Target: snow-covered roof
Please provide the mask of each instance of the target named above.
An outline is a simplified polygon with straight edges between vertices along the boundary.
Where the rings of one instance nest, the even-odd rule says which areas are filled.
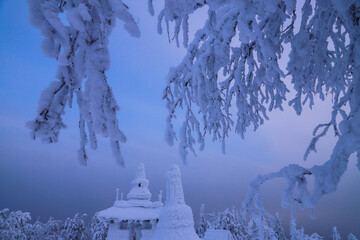
[[[162,194],[161,190],[159,196],[159,200],[154,202],[150,201],[151,194],[148,189],[149,182],[146,178],[145,173],[145,169],[144,164],[140,163],[136,173],[136,178],[132,182],[133,187],[128,195],[128,200],[118,199],[118,191],[117,196],[113,206],[97,213],[96,214],[99,218],[103,218],[118,221],[127,220],[131,221],[136,220],[144,221],[142,220],[154,220],[158,219],[160,214],[160,210],[163,206],[163,203],[161,202]]]
[[[233,240],[231,233],[227,230],[220,230],[208,229],[205,233],[204,240]]]
[[[115,201],[113,206],[121,208],[135,207],[148,208],[156,208],[161,207],[163,206],[162,202],[158,201],[153,202],[149,200],[125,200],[127,201],[122,200],[119,200]]]
[[[102,218],[109,219],[117,221],[128,220],[130,221],[135,220],[141,220],[139,221],[148,220],[157,220],[160,214],[161,207],[154,208],[134,207],[125,207],[125,208],[113,206],[100,212],[96,213],[97,217]]]

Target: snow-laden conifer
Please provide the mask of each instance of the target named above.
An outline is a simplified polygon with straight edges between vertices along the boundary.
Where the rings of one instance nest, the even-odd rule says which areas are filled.
[[[336,226],[334,227],[333,228],[333,240],[341,240],[341,237],[339,232],[338,231]]]
[[[26,239],[29,235],[30,237],[31,229],[31,224],[29,223],[31,219],[30,213],[27,212],[17,211],[10,212],[9,209],[4,209],[0,211],[0,239],[7,240],[22,239]]]
[[[95,215],[92,219],[91,226],[91,240],[106,240],[109,228],[109,222],[101,218],[99,218]]]
[[[354,236],[351,232],[348,236],[348,240],[358,240],[355,236],[355,234]]]
[[[204,238],[206,230],[209,228],[209,224],[207,218],[206,220],[205,211],[205,204],[202,204],[200,208],[200,213],[199,220],[196,222],[195,227],[196,233],[200,238]]]
[[[304,229],[302,228],[298,229],[297,230],[295,221],[292,220],[290,224],[290,240],[319,240],[324,239],[318,235],[319,234],[314,233],[310,235],[304,233]]]
[[[86,240],[89,238],[87,229],[85,224],[85,220],[86,214],[81,215],[77,213],[74,217],[75,218],[67,218],[62,228],[60,236],[61,236],[61,239],[72,240]]]

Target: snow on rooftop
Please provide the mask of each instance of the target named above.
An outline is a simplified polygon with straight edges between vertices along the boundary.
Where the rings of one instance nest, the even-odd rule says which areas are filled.
[[[99,212],[96,215],[100,218],[102,218],[109,219],[117,221],[130,220],[128,221],[134,220],[138,220],[142,221],[147,220],[155,220],[159,218],[161,207],[155,208],[133,207],[128,207],[124,208],[114,206]]]
[[[132,188],[128,195],[128,200],[118,199],[118,189],[117,192],[117,196],[113,206],[95,214],[100,218],[110,219],[115,221],[130,220],[128,221],[139,220],[141,221],[146,220],[154,220],[158,219],[160,214],[160,210],[163,206],[161,201],[162,195],[162,191],[160,191],[159,197],[158,201],[152,202],[151,200],[150,202],[151,194],[148,189],[149,181],[146,179],[144,163],[140,163],[137,169],[136,178],[132,182],[133,187]]]

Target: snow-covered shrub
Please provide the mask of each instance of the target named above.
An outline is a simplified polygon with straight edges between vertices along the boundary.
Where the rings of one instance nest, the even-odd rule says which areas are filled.
[[[303,228],[297,229],[296,230],[296,226],[295,221],[292,220],[290,224],[290,240],[320,240],[324,238],[320,237],[317,233],[314,233],[310,235],[305,234]]]
[[[31,220],[30,213],[21,211],[9,212],[9,209],[4,209],[0,211],[0,239],[7,240],[23,239],[27,239],[27,237],[31,235],[31,229],[32,225],[28,222]]]
[[[85,225],[85,218],[87,215],[85,214],[81,215],[77,214],[72,218],[67,218],[62,228],[60,235],[62,239],[67,240],[86,240],[89,238],[87,229]]]
[[[206,230],[209,228],[209,224],[207,219],[206,219],[204,211],[205,206],[203,203],[200,208],[200,216],[198,221],[197,221],[195,225],[195,229],[197,234],[200,238],[204,238]]]
[[[282,220],[278,213],[275,213],[277,214],[273,217],[269,219],[269,226],[273,231],[276,237],[276,239],[281,240],[285,240],[287,239],[285,233],[285,232],[282,225]]]
[[[240,214],[234,209],[231,211],[228,209],[222,212],[218,212],[217,214],[213,213],[205,213],[203,205],[202,205],[200,213],[201,213],[200,218],[197,223],[196,226],[197,233],[200,238],[204,236],[207,229],[224,230],[229,230],[235,240],[248,239],[248,230],[246,225]]]
[[[341,237],[339,232],[338,231],[336,226],[334,226],[333,229],[333,240],[341,240]]]
[[[355,234],[354,236],[351,232],[348,236],[348,240],[358,240],[355,236]]]
[[[91,239],[94,240],[105,240],[107,236],[109,228],[109,222],[101,218],[96,217],[96,215],[92,218],[91,227]]]

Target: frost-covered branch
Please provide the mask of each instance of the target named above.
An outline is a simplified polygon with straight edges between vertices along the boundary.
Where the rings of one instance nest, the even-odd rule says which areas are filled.
[[[247,129],[251,126],[256,130],[268,118],[266,114],[276,108],[282,110],[290,88],[296,95],[287,102],[300,116],[303,105],[309,104],[310,109],[314,104],[314,98],[319,97],[322,101],[327,97],[333,101],[332,112],[328,123],[318,125],[313,132],[314,137],[305,153],[305,159],[311,151],[316,151],[316,142],[332,128],[338,140],[328,161],[321,165],[307,169],[297,165],[290,165],[277,172],[259,177],[251,183],[249,196],[244,203],[244,208],[254,214],[265,214],[261,201],[259,188],[262,183],[274,178],[285,178],[288,186],[284,191],[283,206],[287,205],[313,208],[323,195],[335,191],[341,177],[347,168],[349,157],[352,153],[357,153],[359,170],[360,163],[360,2],[355,0],[344,1],[338,0],[322,0],[297,2],[293,0],[249,0],[237,1],[204,1],[208,8],[207,21],[203,27],[197,31],[194,38],[187,48],[187,54],[178,66],[170,70],[164,95],[169,113],[167,120],[167,138],[171,145],[176,137],[173,122],[179,109],[185,109],[186,117],[180,131],[180,152],[185,160],[188,148],[193,151],[196,137],[202,151],[206,134],[213,135],[212,139],[224,142],[230,131],[234,130],[243,137]],[[286,46],[291,48],[286,74],[280,69],[279,62]],[[314,175],[315,188],[310,194],[307,187],[306,175]],[[176,9],[171,1],[166,1],[165,9]],[[188,10],[183,12],[187,16],[193,12]],[[301,6],[300,19],[296,14]],[[285,76],[290,77],[291,81],[287,84]],[[179,21],[170,17],[170,21]],[[236,114],[232,114],[236,108]]]
[[[247,128],[251,125],[256,129],[267,119],[267,106],[270,111],[274,108],[282,109],[282,104],[285,99],[285,95],[288,90],[282,80],[285,76],[278,64],[283,48],[284,36],[291,36],[292,26],[283,31],[284,24],[293,11],[293,7],[291,1],[275,3],[271,1],[261,1],[254,3],[247,1],[212,1],[206,3],[208,7],[208,18],[203,28],[197,31],[193,40],[187,48],[187,54],[180,65],[170,70],[168,77],[168,84],[164,92],[164,96],[169,111],[167,136],[171,136],[168,142],[172,143],[175,136],[172,123],[177,109],[185,108],[187,112],[195,112],[194,117],[185,119],[189,124],[183,125],[181,132],[187,132],[186,138],[182,138],[180,144],[180,153],[184,152],[183,147],[193,149],[192,135],[194,131],[201,150],[204,145],[204,138],[206,134],[213,135],[213,140],[220,140],[223,144],[223,151],[225,151],[225,140],[234,125],[236,133],[244,137]],[[234,118],[232,114],[233,105],[235,105],[237,112]],[[187,155],[182,154],[184,160]],[[219,76],[222,71],[223,77]],[[187,10],[187,14],[192,12]]]
[[[35,120],[26,124],[32,131],[33,139],[37,137],[48,143],[57,142],[61,128],[65,128],[62,117],[65,113],[66,104],[72,108],[73,96],[76,95],[80,113],[79,127],[81,140],[78,156],[81,163],[86,165],[87,156],[86,147],[88,140],[93,149],[97,149],[97,140],[95,136],[99,135],[110,138],[111,146],[114,154],[119,163],[123,164],[120,148],[120,143],[126,142],[126,137],[119,129],[116,114],[119,109],[106,76],[106,72],[109,68],[109,58],[108,39],[118,19],[124,22],[124,27],[132,36],[139,37],[140,33],[138,27],[127,6],[120,0],[29,0],[30,12],[30,21],[33,26],[39,29],[44,37],[42,44],[42,50],[46,56],[56,59],[58,63],[56,80],[51,82],[48,88],[44,89],[39,100],[38,115]]]
[[[174,37],[178,38],[177,25],[199,7],[206,5],[208,9],[207,21],[203,27],[197,31],[192,41],[187,48],[187,53],[182,62],[176,67],[171,69],[167,78],[168,83],[164,95],[169,113],[167,120],[167,140],[171,145],[176,137],[173,122],[179,109],[185,109],[187,116],[180,132],[180,152],[185,160],[188,147],[193,152],[194,134],[202,151],[206,134],[213,135],[212,140],[220,140],[224,144],[225,139],[232,130],[244,137],[246,130],[251,126],[256,130],[268,118],[266,114],[274,109],[282,110],[290,87],[296,96],[287,102],[300,115],[302,111],[302,106],[307,103],[312,107],[316,96],[323,100],[328,96],[333,99],[333,112],[329,123],[319,125],[314,131],[314,137],[305,154],[305,159],[310,151],[316,151],[316,141],[326,134],[331,126],[336,136],[340,136],[337,115],[346,120],[351,115],[345,110],[351,100],[352,87],[355,82],[355,48],[358,31],[359,2],[355,1],[331,1],[318,0],[313,3],[309,0],[297,4],[295,0],[245,1],[206,1],[202,2],[192,1],[183,3],[186,7],[169,0],[165,0],[165,7],[158,17],[160,25],[165,11],[170,14],[165,18],[167,27],[170,21],[176,22]],[[291,48],[286,74],[279,68],[279,61],[286,47]],[[302,14],[300,19],[295,13],[300,5]],[[291,83],[285,83],[285,74],[291,78]],[[184,33],[184,40],[188,39],[186,30]],[[180,8],[179,15],[173,13]],[[236,114],[232,113],[236,108]]]

